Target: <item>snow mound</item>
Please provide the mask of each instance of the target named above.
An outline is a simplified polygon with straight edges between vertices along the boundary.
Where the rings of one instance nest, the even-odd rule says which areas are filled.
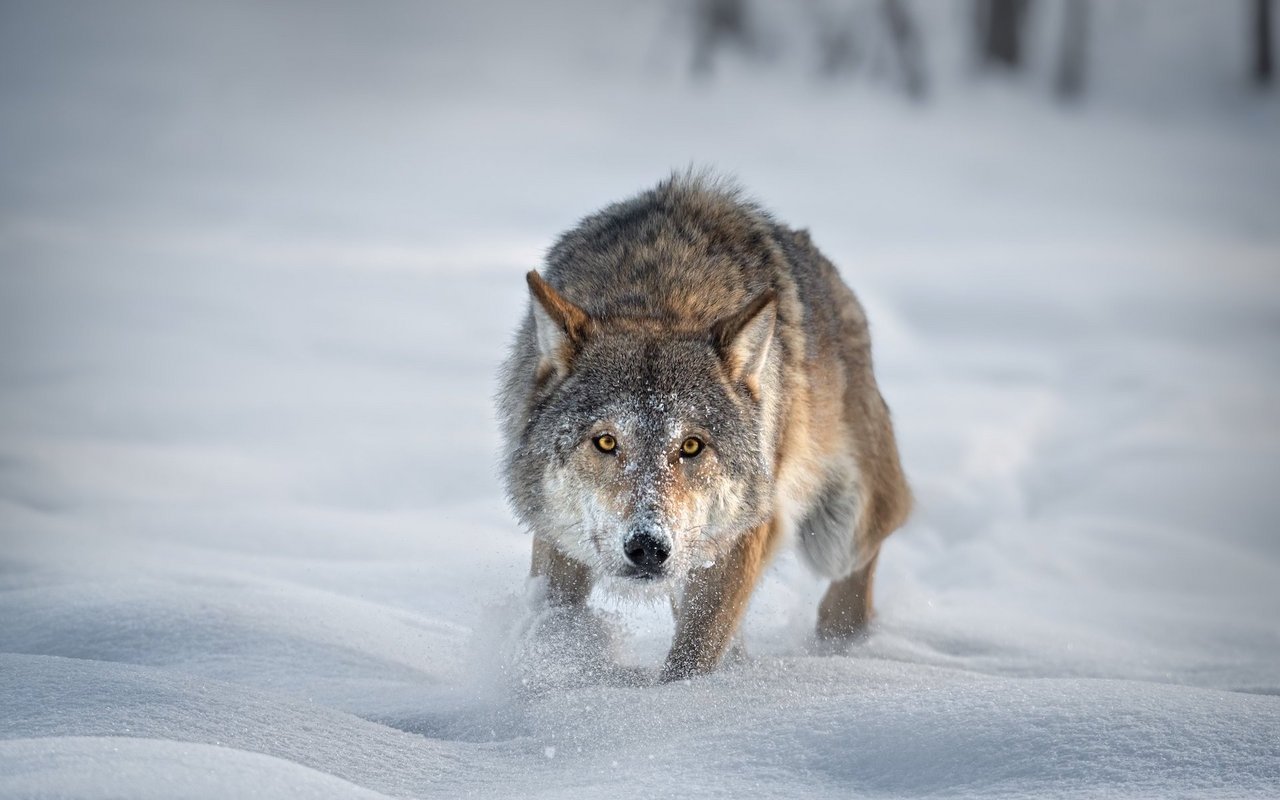
[[[372,800],[389,797],[287,761],[254,753],[191,743],[117,737],[64,737],[60,738],[18,739],[0,743],[0,789],[15,797],[36,799],[77,797],[86,799],[127,797],[146,800],[249,798],[298,798],[302,800]]]
[[[1280,698],[1125,681],[1066,679],[1002,679],[905,663],[842,657],[769,658],[698,681],[670,686],[588,686],[512,694],[485,709],[477,698],[453,711],[453,734],[465,723],[492,725],[491,739],[448,738],[449,728],[427,715],[412,734],[310,704],[265,696],[237,687],[140,667],[51,657],[3,656],[0,706],[10,739],[0,754],[7,765],[0,789],[25,797],[26,786],[56,796],[104,797],[110,785],[154,787],[160,777],[190,781],[193,793],[262,777],[325,797],[352,784],[392,796],[439,797],[519,793],[528,796],[591,796],[611,786],[640,786],[659,794],[709,796],[782,793],[801,785],[813,796],[958,793],[992,797],[1083,796],[1266,796],[1280,782]],[[79,787],[106,766],[115,782],[89,791]],[[201,767],[224,770],[228,784],[196,781]]]

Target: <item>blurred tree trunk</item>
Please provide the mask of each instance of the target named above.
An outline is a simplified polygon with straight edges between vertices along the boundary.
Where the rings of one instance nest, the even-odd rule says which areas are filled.
[[[1065,100],[1075,99],[1083,93],[1085,78],[1085,65],[1087,54],[1089,0],[1066,0],[1063,22],[1063,33],[1058,68],[1055,78],[1055,89],[1059,97]]]
[[[977,0],[975,6],[978,30],[980,61],[984,66],[996,66],[1011,69],[1019,69],[1023,59],[1023,37],[1026,15],[1030,0]]]
[[[898,61],[906,92],[911,96],[918,98],[923,96],[927,89],[922,54],[922,46],[917,26],[910,12],[902,0],[883,0],[882,12]]]
[[[821,74],[828,77],[834,77],[842,73],[854,71],[864,57],[863,49],[858,40],[855,21],[846,15],[834,16],[825,19],[820,16],[815,19],[818,54],[818,68]]]
[[[692,67],[694,73],[704,75],[710,73],[715,51],[725,44],[735,44],[749,50],[753,42],[746,0],[696,0],[694,11],[695,40]]]
[[[1252,5],[1253,49],[1252,78],[1255,84],[1261,87],[1269,86],[1273,80],[1272,27],[1272,0],[1253,0]]]

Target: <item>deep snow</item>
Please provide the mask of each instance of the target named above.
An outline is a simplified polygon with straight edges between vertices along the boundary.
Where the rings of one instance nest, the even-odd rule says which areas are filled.
[[[978,83],[940,42],[934,97],[917,107],[868,80],[817,83],[785,49],[768,68],[727,61],[710,83],[689,83],[670,5],[567,3],[442,8],[389,4],[361,17],[342,7],[5,4],[0,10],[0,714],[0,797],[888,796],[1274,797],[1280,794],[1280,293],[1280,111],[1234,86],[1232,18],[1207,4],[1117,4],[1098,46],[1099,84],[1082,108],[1056,108],[1031,86]],[[595,620],[564,619],[530,604],[524,582],[529,542],[504,508],[496,482],[492,376],[525,303],[522,277],[554,235],[585,213],[693,162],[727,170],[784,220],[808,228],[863,298],[919,512],[883,550],[875,634],[846,653],[818,653],[806,638],[822,586],[789,557],[769,573],[745,623],[749,659],[686,685],[651,685],[672,626],[664,611],[599,597]],[[934,8],[931,36],[958,23]]]

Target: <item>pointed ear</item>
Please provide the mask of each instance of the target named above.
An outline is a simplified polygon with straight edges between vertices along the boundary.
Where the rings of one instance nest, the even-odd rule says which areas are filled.
[[[771,346],[776,319],[776,291],[768,289],[757,296],[743,308],[714,324],[712,328],[713,342],[734,380],[742,380],[755,395],[759,396],[759,380]]]
[[[567,373],[570,361],[578,346],[584,341],[591,328],[591,320],[587,313],[561,295],[534,270],[526,274],[532,297],[532,307],[535,323],[537,344],[541,360],[540,370],[550,366],[561,374]]]

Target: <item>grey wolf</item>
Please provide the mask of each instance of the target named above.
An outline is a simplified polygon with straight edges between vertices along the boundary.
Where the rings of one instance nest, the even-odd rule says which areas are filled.
[[[503,368],[498,399],[507,492],[515,514],[533,533],[532,576],[545,581],[546,598],[555,605],[584,606],[594,584],[658,587],[674,599],[676,634],[660,676],[667,681],[713,671],[732,642],[762,570],[783,542],[794,542],[807,565],[832,582],[817,610],[817,636],[840,640],[859,634],[871,618],[873,577],[882,541],[904,523],[912,505],[889,414],[873,374],[868,325],[861,305],[805,231],[788,228],[723,180],[678,173],[654,188],[588,216],[554,243],[540,272],[529,271],[530,307]]]

